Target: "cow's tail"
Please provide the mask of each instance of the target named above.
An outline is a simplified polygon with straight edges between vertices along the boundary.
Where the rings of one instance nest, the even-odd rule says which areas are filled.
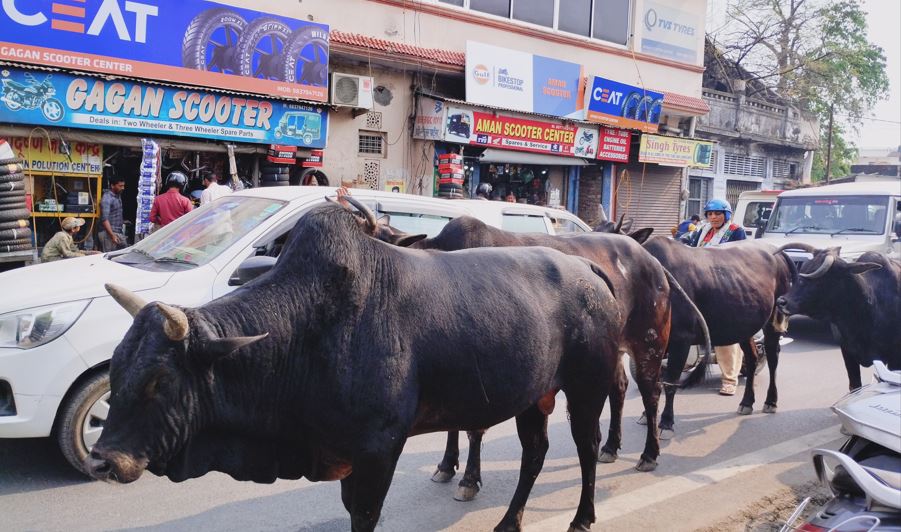
[[[707,376],[712,348],[709,330],[703,315],[672,274],[664,267],[663,268],[671,288],[673,288],[682,296],[693,311],[697,314],[704,336],[704,351],[696,366],[685,380],[680,386],[680,388],[689,388],[701,383]]]

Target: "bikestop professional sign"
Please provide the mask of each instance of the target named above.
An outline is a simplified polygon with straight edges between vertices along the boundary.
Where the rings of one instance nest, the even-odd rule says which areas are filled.
[[[587,103],[587,120],[608,125],[654,133],[658,131],[664,95],[660,93],[595,76],[586,95]]]
[[[328,101],[329,26],[198,0],[78,0],[66,3],[52,0],[3,0],[0,9],[0,60],[133,77],[322,102]]]
[[[314,148],[325,148],[327,136],[328,113],[319,107],[276,100],[260,100],[231,95],[156,86],[124,81],[110,81],[94,77],[13,69],[0,70],[0,122],[62,126],[120,132],[180,136],[265,144],[279,143]]]

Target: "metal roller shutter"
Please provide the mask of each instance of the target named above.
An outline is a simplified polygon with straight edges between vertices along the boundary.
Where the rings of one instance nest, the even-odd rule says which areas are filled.
[[[681,222],[679,213],[682,169],[677,167],[667,167],[654,164],[632,163],[626,166],[617,166],[616,199],[616,218],[625,213],[626,217],[634,219],[632,229],[653,227],[655,235],[670,235],[670,228]],[[623,176],[622,171],[625,167],[628,176]]]

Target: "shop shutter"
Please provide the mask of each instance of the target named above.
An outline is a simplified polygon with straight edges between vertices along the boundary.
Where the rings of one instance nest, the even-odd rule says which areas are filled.
[[[632,229],[653,227],[655,235],[670,235],[670,228],[681,222],[679,213],[682,169],[677,167],[667,167],[654,164],[633,163],[626,166],[617,166],[616,173],[616,218],[625,213],[626,217],[633,219]],[[623,167],[627,170],[628,176],[624,178],[622,174]]]
[[[739,195],[743,192],[748,191],[755,191],[760,189],[761,184],[757,182],[734,180],[727,180],[726,187],[726,199],[733,208],[734,209],[736,207]]]

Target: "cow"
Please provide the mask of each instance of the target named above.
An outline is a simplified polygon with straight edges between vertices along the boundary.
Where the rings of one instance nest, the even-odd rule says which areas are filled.
[[[787,331],[787,319],[776,306],[777,298],[788,292],[796,272],[794,264],[784,253],[774,253],[774,247],[755,241],[744,241],[715,247],[697,248],[687,246],[678,241],[662,237],[654,237],[644,242],[643,247],[674,275],[680,285],[703,314],[713,346],[740,344],[747,362],[745,390],[737,412],[741,415],[752,414],[755,400],[754,384],[757,362],[756,348],[751,337],[763,328],[765,353],[769,369],[770,380],[763,411],[775,414],[777,407],[776,375],[781,335]],[[702,341],[699,320],[681,298],[672,298],[672,324],[669,342],[666,374],[664,378],[665,404],[659,425],[662,439],[672,437],[674,426],[674,395],[691,346]]]
[[[581,497],[571,530],[587,530],[595,519],[594,488],[598,445],[597,422],[619,361],[617,341],[624,324],[608,278],[590,261],[545,248],[481,249],[439,254],[396,247],[372,237],[377,223],[372,215],[362,218],[340,206],[326,203],[299,219],[273,269],[226,295],[195,309],[144,301],[124,290],[109,285],[110,294],[134,316],[134,322],[115,351],[110,364],[111,408],[102,434],[84,463],[94,478],[125,483],[137,480],[145,469],[177,482],[219,470],[241,481],[272,482],[278,478],[341,481],[341,496],[355,532],[374,530],[400,454],[408,436],[436,431],[481,430],[515,416],[523,451],[520,477],[509,508],[495,530],[520,530],[523,510],[548,448],[547,419],[558,391],[564,392],[582,474]],[[459,283],[459,274],[478,270],[485,273],[470,283]]]
[[[600,222],[593,228],[595,232],[622,234],[627,233],[631,228],[633,221],[633,219],[625,220],[625,215],[623,214],[616,223],[609,220],[604,216]]]
[[[652,230],[646,229],[630,238],[622,235],[595,233],[568,234],[564,236],[508,232],[488,225],[467,215],[450,220],[436,237],[426,239],[424,235],[409,235],[397,232],[391,241],[416,248],[446,251],[487,247],[544,246],[591,260],[605,272],[613,285],[617,300],[627,324],[620,337],[620,351],[630,353],[638,369],[636,378],[645,410],[655,413],[649,418],[656,421],[659,395],[659,373],[670,330],[670,285],[667,274],[656,260],[643,250],[640,244]],[[621,428],[622,410],[628,381],[621,366],[617,370],[616,386],[610,391],[611,407],[610,433],[599,460],[606,463],[615,461],[621,445]],[[480,450],[483,433],[470,431],[468,435],[470,443],[466,468],[455,495],[456,500],[469,501],[478,493],[480,482]],[[432,478],[435,482],[449,482],[454,475],[459,463],[458,432],[449,432],[445,454]],[[640,471],[650,471],[656,468],[659,449],[656,422],[648,423],[644,450],[636,468]],[[691,382],[702,379],[704,369],[700,368]]]
[[[788,315],[801,314],[826,321],[838,328],[842,355],[849,379],[849,387],[852,391],[862,386],[860,366],[870,367],[874,360],[881,360],[891,369],[901,369],[901,278],[901,262],[876,252],[866,252],[855,262],[848,262],[840,257],[840,248],[820,249],[805,244],[793,243],[781,246],[779,250],[800,249],[814,255],[800,267],[797,281],[788,292],[776,300],[780,310]]]

